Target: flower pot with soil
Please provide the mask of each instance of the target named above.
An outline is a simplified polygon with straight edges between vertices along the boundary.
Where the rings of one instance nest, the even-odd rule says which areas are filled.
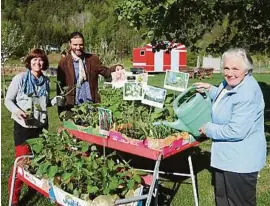
[[[26,116],[24,120],[26,125],[29,126],[34,125],[35,121],[34,114],[32,108],[28,108],[25,113],[26,113]]]

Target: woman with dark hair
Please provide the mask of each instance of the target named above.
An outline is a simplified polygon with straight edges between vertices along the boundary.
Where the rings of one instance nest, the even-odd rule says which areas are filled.
[[[43,128],[48,128],[47,106],[53,104],[49,100],[49,79],[41,72],[48,69],[49,65],[48,59],[43,50],[39,49],[33,49],[25,59],[26,72],[20,73],[13,77],[8,89],[5,100],[5,105],[12,114],[10,118],[14,119],[14,131],[15,153],[16,158],[31,153],[30,148],[25,143],[25,141],[31,138],[37,138],[42,132]],[[12,199],[12,205],[18,205],[19,197],[23,182],[18,179],[15,179],[14,191]],[[33,120],[30,124],[25,121],[28,112],[31,112]],[[9,191],[10,193],[12,178],[12,171],[9,180]]]

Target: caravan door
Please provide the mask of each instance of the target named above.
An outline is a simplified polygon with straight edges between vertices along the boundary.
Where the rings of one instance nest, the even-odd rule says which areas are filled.
[[[164,51],[162,50],[158,51],[160,52],[155,52],[154,55],[154,72],[163,72],[163,61]]]

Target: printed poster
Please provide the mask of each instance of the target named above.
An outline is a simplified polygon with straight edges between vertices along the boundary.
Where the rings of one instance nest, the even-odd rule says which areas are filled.
[[[120,71],[113,72],[111,73],[112,79],[112,87],[115,88],[122,88],[127,80],[125,70],[118,70]]]
[[[166,89],[154,87],[148,85],[144,87],[144,93],[142,101],[143,104],[145,104],[156,107],[161,108],[163,108],[164,102],[166,97],[167,91]]]
[[[111,110],[103,108],[100,108],[99,106],[98,110],[99,118],[99,132],[100,134],[108,136],[109,134],[109,132],[113,125],[112,113]]]
[[[189,77],[189,75],[188,73],[173,71],[166,71],[166,73],[164,81],[164,88],[173,90],[182,92],[186,89],[187,89]]]
[[[126,100],[142,100],[143,96],[143,91],[142,84],[140,83],[132,82],[128,82],[126,83],[125,84],[123,90],[123,99]]]
[[[148,80],[148,73],[140,73],[142,74],[137,74],[136,77],[136,82],[138,83],[142,83],[144,87],[145,85],[146,87]]]

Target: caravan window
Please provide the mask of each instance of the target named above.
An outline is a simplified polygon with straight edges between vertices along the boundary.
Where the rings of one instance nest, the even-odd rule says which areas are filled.
[[[140,51],[140,56],[144,56],[145,55],[145,51],[143,50]]]

